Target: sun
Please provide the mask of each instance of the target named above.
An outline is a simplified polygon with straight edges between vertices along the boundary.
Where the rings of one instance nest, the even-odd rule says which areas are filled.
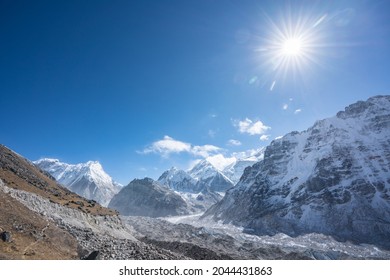
[[[304,45],[301,39],[299,38],[288,38],[282,43],[281,50],[280,50],[282,55],[285,56],[298,56],[303,55],[304,49],[303,47]]]
[[[269,55],[275,67],[284,72],[292,70],[296,72],[299,71],[301,72],[304,71],[306,65],[312,60],[313,56],[313,44],[314,34],[310,33],[308,29],[304,29],[303,27],[298,28],[293,26],[290,30],[279,30],[275,33],[274,37],[273,44],[269,46],[270,51]]]
[[[322,64],[321,59],[324,49],[330,45],[325,43],[325,37],[327,25],[326,23],[328,18],[327,14],[307,14],[300,12],[298,13],[290,13],[272,19],[266,15],[264,16],[265,22],[262,27],[259,37],[259,44],[256,50],[257,59],[259,59],[264,78],[261,78],[271,85],[269,90],[273,91],[276,81],[285,81],[294,79],[294,82],[302,81],[307,78],[312,71],[313,66]]]

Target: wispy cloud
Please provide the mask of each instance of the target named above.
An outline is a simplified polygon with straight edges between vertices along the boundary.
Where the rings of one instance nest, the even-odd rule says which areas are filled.
[[[283,108],[282,106],[283,110],[287,110],[288,108],[288,104],[283,104]]]
[[[210,138],[214,138],[216,136],[217,132],[215,130],[209,129],[208,134],[208,135]]]
[[[300,109],[296,109],[294,112],[294,114],[298,114],[303,110],[299,108]]]
[[[261,141],[265,141],[269,139],[270,135],[262,135],[260,138]]]
[[[164,157],[168,157],[170,154],[187,153],[197,156],[203,157],[205,158],[218,152],[222,149],[218,147],[211,145],[206,145],[200,146],[198,145],[194,146],[189,143],[177,140],[176,140],[169,136],[164,136],[163,139],[154,142],[143,150],[141,153],[146,154],[152,153],[159,154]]]
[[[243,144],[238,140],[232,139],[231,139],[228,141],[228,145],[231,146],[239,146]]]
[[[260,120],[255,122],[251,120],[248,118],[244,119],[246,120],[233,120],[233,125],[239,129],[237,130],[241,133],[246,133],[250,135],[261,135],[267,132],[272,127],[267,126],[262,122]]]
[[[205,145],[201,146],[193,146],[189,152],[196,156],[200,156],[205,158],[221,150],[221,148],[211,145]]]

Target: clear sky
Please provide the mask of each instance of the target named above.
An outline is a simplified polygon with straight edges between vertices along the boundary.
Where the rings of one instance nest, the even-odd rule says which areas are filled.
[[[222,161],[245,151],[257,149],[270,143],[274,138],[295,130],[305,130],[317,120],[334,115],[349,104],[377,94],[390,94],[390,1],[362,0],[345,1],[197,0],[136,1],[100,0],[34,1],[0,0],[0,142],[33,161],[42,157],[53,157],[69,163],[99,160],[107,172],[117,181],[126,184],[134,178],[150,177],[156,178],[165,170],[174,165],[186,170],[194,161],[210,156]]]

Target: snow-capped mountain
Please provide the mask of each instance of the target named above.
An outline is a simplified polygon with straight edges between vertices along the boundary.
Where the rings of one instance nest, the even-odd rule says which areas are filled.
[[[229,165],[225,167],[222,171],[223,174],[232,181],[234,185],[237,184],[241,177],[244,172],[245,168],[251,166],[264,158],[264,154],[265,148],[261,148],[255,153],[253,155],[241,158],[235,159],[235,161]]]
[[[234,186],[233,182],[227,177],[219,170],[215,167],[206,159],[204,159],[194,166],[188,173],[191,177],[201,182],[205,183],[209,187],[210,191],[219,192],[223,192],[230,188]]]
[[[186,171],[175,168],[177,167],[173,167],[166,171],[159,177],[158,182],[164,185],[168,186],[172,189],[179,192],[198,193],[205,187],[201,184],[199,184],[199,181],[188,174]]]
[[[121,190],[121,185],[113,181],[113,180],[103,169],[100,163],[96,161],[89,161],[85,163],[75,164],[69,164],[61,162],[56,159],[51,159],[45,158],[32,162],[43,170],[47,171],[51,175],[60,183],[74,192],[88,199],[92,199],[98,202],[103,206],[107,206],[112,197]]]
[[[211,216],[215,219],[242,226],[249,232],[261,235],[273,235],[280,232],[293,236],[314,232],[326,234],[345,240],[377,244],[390,247],[390,96],[376,96],[350,105],[333,117],[319,121],[307,130],[302,132],[292,132],[279,139],[274,140],[265,150],[263,160],[246,169],[238,184],[232,189],[228,190],[224,198],[206,212],[205,216]]]
[[[159,217],[170,216],[185,215],[191,213],[188,209],[189,207],[183,198],[178,194],[169,188],[150,178],[145,178],[141,180],[135,179],[126,186],[117,194],[113,197],[109,204],[109,207],[118,210],[122,215],[131,216],[140,216]]]
[[[212,205],[216,203],[222,199],[222,195],[216,192],[210,190],[210,188],[208,184],[192,177],[186,171],[182,170],[173,167],[166,171],[159,177],[158,182],[168,187],[173,190],[178,194],[191,206],[192,212],[202,212],[208,209]]]
[[[209,159],[205,159],[196,164],[191,170],[187,171],[181,170],[173,167],[162,174],[158,180],[162,184],[167,186],[174,190],[183,197],[192,208],[197,212],[206,210],[211,206],[220,201],[224,192],[228,189],[233,187],[235,183],[239,180],[245,168],[262,159],[263,155],[264,149],[260,149],[251,155],[238,159],[233,157],[233,162],[225,167],[221,170],[211,163]]]

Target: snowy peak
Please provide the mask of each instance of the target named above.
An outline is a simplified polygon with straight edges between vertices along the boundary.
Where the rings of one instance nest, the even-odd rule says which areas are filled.
[[[166,171],[159,177],[158,182],[159,182],[164,185],[168,186],[175,191],[184,192],[196,193],[200,191],[198,183],[198,180],[197,180],[192,177],[186,172],[184,170],[180,170],[174,167],[170,168],[172,169]]]
[[[216,168],[208,159],[204,159],[194,166],[188,173],[190,175],[194,178],[198,180],[204,180],[204,181],[208,180],[212,177],[219,176],[225,179],[226,181],[231,183],[231,180],[224,175],[222,171]]]
[[[175,167],[173,167],[162,174],[158,180],[159,182],[168,186],[177,191],[197,193],[208,187],[210,192],[223,192],[232,187],[238,182],[246,167],[250,166],[263,159],[265,148],[260,148],[262,149],[250,151],[250,153],[243,153],[240,158],[232,157],[227,159],[222,156],[222,160],[215,158],[207,158],[197,163],[193,168],[188,171],[180,170]],[[216,165],[220,167],[219,169]]]
[[[211,191],[223,192],[230,188],[234,186],[233,182],[220,171],[216,168],[206,159],[200,162],[193,167],[188,173],[192,177],[195,179],[208,185]]]
[[[261,148],[250,155],[237,159],[231,164],[225,167],[222,172],[227,177],[236,185],[243,174],[245,169],[246,168],[253,165],[254,164],[259,161],[263,160],[265,148]]]
[[[198,180],[203,179],[205,179],[215,175],[218,171],[209,161],[205,159],[196,164],[188,173],[194,178]]]
[[[359,101],[346,107],[344,111],[337,112],[337,117],[342,119],[353,118],[370,118],[377,115],[387,114],[390,106],[390,96],[382,96],[378,95],[370,98],[366,101]]]
[[[59,182],[71,190],[84,197],[95,200],[105,206],[107,206],[112,197],[120,190],[121,185],[113,181],[111,177],[104,171],[102,165],[97,161],[89,161],[85,163],[73,164],[69,164],[61,162],[57,159],[44,158],[34,162],[35,165],[48,172]]]

